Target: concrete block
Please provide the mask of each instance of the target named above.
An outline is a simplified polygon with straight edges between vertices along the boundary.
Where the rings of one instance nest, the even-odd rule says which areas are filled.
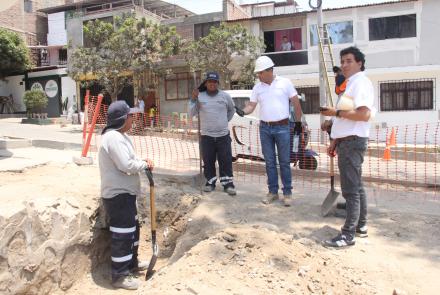
[[[74,155],[73,159],[72,159],[75,164],[80,165],[92,165],[93,163],[93,158],[91,157],[85,157],[79,156],[81,157],[75,156]]]

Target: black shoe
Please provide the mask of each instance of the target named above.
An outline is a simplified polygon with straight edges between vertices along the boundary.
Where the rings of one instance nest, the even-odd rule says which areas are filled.
[[[346,210],[346,203],[344,202],[339,202],[336,204],[336,208],[339,209]]]
[[[325,240],[323,243],[324,246],[327,247],[342,248],[354,245],[355,243],[355,241],[354,237],[350,239],[350,238],[343,234],[340,234],[334,238],[330,240]]]
[[[368,236],[368,227],[365,225],[361,227],[357,227],[356,230],[356,236],[360,237],[361,238],[369,237]]]

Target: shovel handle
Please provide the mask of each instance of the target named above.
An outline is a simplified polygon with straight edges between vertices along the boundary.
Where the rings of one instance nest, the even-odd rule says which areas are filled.
[[[145,169],[145,172],[147,177],[149,181],[150,187],[150,207],[151,229],[154,233],[155,235],[156,229],[156,218],[155,220],[156,212],[155,201],[154,182],[153,175],[151,169]]]
[[[330,175],[331,189],[334,190],[334,157],[330,157]]]
[[[145,172],[147,177],[149,181],[150,187],[155,185],[154,184],[153,176],[152,172],[150,168],[146,168],[148,169],[145,169]]]

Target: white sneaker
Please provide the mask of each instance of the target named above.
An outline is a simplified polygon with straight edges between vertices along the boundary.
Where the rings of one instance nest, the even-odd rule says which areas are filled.
[[[118,288],[120,288],[130,290],[135,290],[139,288],[139,280],[131,276],[123,276],[116,280],[117,281],[112,282],[113,287]]]

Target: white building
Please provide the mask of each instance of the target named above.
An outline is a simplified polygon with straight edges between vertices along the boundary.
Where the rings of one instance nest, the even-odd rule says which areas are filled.
[[[375,121],[374,127],[398,126],[425,123],[437,123],[440,117],[440,103],[436,98],[440,93],[437,86],[440,76],[440,56],[438,52],[440,37],[436,32],[440,28],[437,19],[440,14],[440,2],[435,0],[406,0],[384,3],[323,10],[323,17],[333,41],[333,51],[336,63],[339,64],[339,50],[351,46],[357,46],[366,56],[366,73],[374,84],[378,111]],[[290,78],[299,91],[306,94],[306,101],[304,108],[311,128],[319,128],[319,74],[318,76],[319,60],[316,31],[317,17],[316,10],[290,14],[259,17],[230,17],[230,22],[243,24],[253,33],[264,38],[267,48],[265,53],[273,59],[276,65],[275,73]],[[282,36],[287,36],[294,46],[294,51],[280,52],[279,46]]]

